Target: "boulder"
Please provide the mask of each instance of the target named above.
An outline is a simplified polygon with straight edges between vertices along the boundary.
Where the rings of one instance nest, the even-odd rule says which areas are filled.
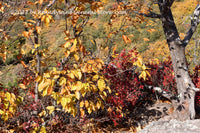
[[[180,121],[173,119],[169,121],[156,121],[152,122],[143,129],[137,133],[200,133],[200,119],[190,120],[184,121]]]

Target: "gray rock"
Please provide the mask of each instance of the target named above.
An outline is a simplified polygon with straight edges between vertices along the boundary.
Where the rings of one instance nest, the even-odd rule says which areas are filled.
[[[173,119],[169,121],[155,121],[146,126],[145,128],[138,132],[139,133],[200,133],[200,119],[193,120],[181,121],[180,121]]]

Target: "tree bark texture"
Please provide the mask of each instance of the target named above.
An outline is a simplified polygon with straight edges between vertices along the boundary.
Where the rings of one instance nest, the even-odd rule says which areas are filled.
[[[173,67],[177,86],[178,97],[176,102],[172,102],[175,108],[176,116],[172,116],[180,120],[194,119],[195,117],[195,107],[194,103],[195,99],[195,94],[197,90],[190,77],[185,53],[185,48],[189,42],[191,38],[193,33],[194,33],[199,22],[198,21],[200,6],[198,5],[195,10],[194,13],[194,17],[191,23],[191,27],[190,29],[183,40],[180,39],[179,34],[175,25],[172,13],[170,8],[173,2],[173,0],[158,0],[158,3],[161,17],[160,18],[162,22],[162,25],[170,51],[172,62]]]

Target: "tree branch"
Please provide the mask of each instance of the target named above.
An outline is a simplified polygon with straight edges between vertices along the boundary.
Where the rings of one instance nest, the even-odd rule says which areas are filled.
[[[192,90],[194,90],[196,92],[200,91],[200,89],[198,88],[192,88]]]
[[[166,3],[167,6],[170,7],[171,7],[173,3],[175,0],[167,0]]]
[[[171,99],[175,96],[171,94],[170,93],[163,90],[159,87],[156,87],[150,86],[146,84],[143,85],[148,89],[156,91],[157,93],[170,100],[173,100]]]
[[[159,14],[157,14],[153,12],[149,11],[149,13],[148,14],[142,13],[140,13],[136,11],[134,11],[136,14],[141,15],[146,17],[155,18],[161,18],[161,15]]]
[[[183,40],[184,46],[188,46],[187,45],[189,42],[193,34],[196,30],[199,23],[200,8],[200,5],[198,4],[195,9],[194,12],[193,18],[191,15],[191,26],[184,39]]]

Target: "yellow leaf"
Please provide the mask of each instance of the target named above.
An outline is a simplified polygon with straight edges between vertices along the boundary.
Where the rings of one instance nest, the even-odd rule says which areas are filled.
[[[47,17],[45,17],[44,22],[46,27],[48,27],[50,22],[50,19]]]
[[[88,108],[89,107],[89,103],[86,99],[85,103],[85,107]]]
[[[98,83],[98,87],[100,91],[103,91],[105,89],[106,85],[104,80],[103,79],[99,79],[97,85]]]
[[[20,52],[23,56],[25,53],[26,52],[22,49],[21,48]]]
[[[16,100],[16,97],[14,93],[11,93],[11,98],[12,100]]]
[[[143,71],[147,69],[145,65],[143,63],[142,68]]]
[[[104,109],[104,106],[102,102],[101,103],[101,108]]]
[[[55,107],[53,106],[48,106],[45,108],[49,110],[49,114],[51,114],[55,109]]]
[[[105,4],[109,2],[109,0],[101,0],[101,2],[105,3]]]
[[[142,58],[140,57],[138,57],[136,62],[133,63],[133,65],[137,65],[138,67],[142,67],[143,63]]]
[[[87,109],[88,113],[91,114],[92,112],[92,106],[89,106]]]
[[[95,86],[97,85],[91,84],[91,87],[94,92],[98,91],[98,88]]]
[[[76,98],[79,100],[80,98],[80,93],[81,92],[77,91],[75,93]]]
[[[71,71],[75,77],[76,77],[80,80],[82,78],[82,74],[80,69],[75,70]]]
[[[4,114],[4,111],[0,109],[0,115]]]
[[[61,86],[66,84],[66,78],[65,77],[61,77],[59,81],[59,85],[61,85]]]
[[[73,41],[74,45],[77,45],[77,39],[74,39],[74,43]]]
[[[67,50],[65,53],[65,57],[67,58],[70,54],[70,51]]]
[[[41,21],[45,21],[44,20],[46,16],[44,14],[41,18]]]
[[[68,73],[67,76],[72,79],[74,79],[75,78],[73,73],[71,72],[72,73]]]
[[[67,98],[65,97],[63,97],[61,101],[62,108],[63,107],[65,107],[67,103]]]
[[[80,105],[81,108],[84,107],[84,101],[82,101],[81,100]]]
[[[146,72],[144,71],[142,71],[139,77],[139,78],[143,78],[145,81],[146,77]]]
[[[67,48],[69,48],[71,45],[70,41],[68,41],[63,45],[62,46],[62,47]]]
[[[23,89],[27,89],[25,85],[23,84],[19,84],[19,87]]]
[[[4,101],[3,103],[5,107],[5,109],[8,109],[9,105],[9,102],[8,101]]]
[[[147,71],[146,72],[149,77],[151,77],[150,73]]]
[[[45,87],[43,90],[43,94],[41,95],[46,96],[48,92],[47,93],[48,87]]]
[[[11,100],[11,96],[9,92],[6,92],[6,97],[9,102]]]
[[[79,60],[79,56],[76,54],[74,54],[74,57],[77,62]]]
[[[78,78],[80,81],[82,77],[82,73],[80,69],[78,70],[77,71]]]
[[[93,102],[90,102],[90,105],[93,111],[96,111],[96,108]]]
[[[97,81],[99,77],[99,75],[95,75],[92,77],[92,81]]]
[[[12,106],[9,107],[9,112],[14,113],[16,110],[16,108]]]
[[[46,129],[43,125],[40,130],[40,133],[46,133]]]
[[[37,82],[41,81],[42,77],[43,76],[38,75],[35,80]]]
[[[71,111],[71,114],[75,117],[77,113],[77,109],[75,108],[74,107]]]
[[[16,101],[15,101],[17,105],[21,104],[23,100],[23,97],[19,97],[21,96],[17,97]]]
[[[110,94],[111,94],[111,90],[109,86],[107,86],[107,89]]]
[[[98,100],[96,106],[99,110],[101,107],[101,102],[99,101]]]
[[[72,52],[76,51],[76,43],[74,43],[70,50],[70,52]]]
[[[11,129],[10,128],[9,133],[14,133],[15,131],[15,129]]]
[[[90,64],[94,64],[96,62],[93,60],[88,60],[87,63]]]
[[[86,112],[82,109],[80,109],[81,117],[84,117],[85,113]]]
[[[92,40],[89,40],[94,44],[96,43]]]
[[[40,45],[41,44],[34,44],[34,48],[38,48]]]
[[[62,97],[61,104],[64,108],[68,102],[69,104],[71,102],[71,98],[67,97]]]
[[[46,79],[46,80],[40,83],[38,87],[38,91],[41,92],[43,89],[51,84],[51,80],[50,79]]]
[[[103,95],[107,97],[107,93],[104,91],[103,90]]]
[[[4,113],[4,115],[2,117],[3,120],[6,121],[7,121],[9,117],[8,114],[9,113]]]
[[[44,110],[38,114],[40,118],[41,117],[46,115],[46,111]]]

